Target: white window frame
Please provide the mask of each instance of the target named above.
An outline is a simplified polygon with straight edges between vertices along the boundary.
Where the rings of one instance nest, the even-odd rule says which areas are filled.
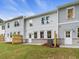
[[[41,38],[41,34],[40,36],[40,39],[43,39],[45,38],[45,34],[44,31],[39,31],[42,32],[43,32],[44,36],[44,38]]]
[[[31,20],[33,19],[29,20],[29,26],[32,27],[33,25],[33,20]]]
[[[48,38],[48,32],[47,35],[47,39],[51,39],[52,37],[52,30],[49,30],[46,32],[51,31],[51,38]]]
[[[78,35],[78,29],[79,27],[77,27],[76,37],[79,38]]]
[[[68,9],[72,9],[73,7],[73,18],[70,19],[76,18],[75,17],[75,7],[73,5],[72,7],[68,7],[66,10],[66,18],[69,19],[68,16]]]

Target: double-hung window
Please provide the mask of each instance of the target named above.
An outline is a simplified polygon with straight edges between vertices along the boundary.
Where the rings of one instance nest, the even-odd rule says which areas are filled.
[[[37,38],[37,32],[34,32],[34,38]]]
[[[79,27],[77,30],[77,36],[79,39]]]
[[[75,16],[75,10],[72,6],[71,8],[68,8],[67,11],[67,18],[69,19],[73,19]]]
[[[44,32],[42,30],[40,33],[40,38],[44,38]]]
[[[51,31],[47,31],[47,38],[51,38]]]

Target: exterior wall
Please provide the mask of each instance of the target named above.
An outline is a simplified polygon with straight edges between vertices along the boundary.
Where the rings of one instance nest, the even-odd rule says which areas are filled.
[[[73,44],[75,44],[79,43],[79,42],[76,41],[78,41],[77,34],[77,28],[79,28],[79,5],[74,5],[76,6],[72,6],[70,7],[74,7],[75,11],[75,18],[68,20],[67,17],[67,8],[71,8],[69,7],[58,9],[58,12],[50,13],[45,15],[37,16],[39,17],[27,18],[18,19],[8,22],[5,23],[5,41],[9,41],[10,43],[11,40],[10,35],[11,31],[12,33],[16,32],[20,32],[20,34],[23,35],[24,40],[25,39],[30,39],[29,36],[30,32],[32,35],[32,39],[31,37],[33,43],[34,42],[38,42],[36,43],[43,42],[47,42],[46,39],[48,39],[47,36],[47,31],[51,31],[51,38],[49,39],[53,39],[54,37],[54,31],[56,31],[58,38],[62,39],[61,40],[61,44],[64,44],[64,38],[65,34],[64,36],[66,30],[67,31],[72,31],[72,34]],[[47,17],[45,16],[49,16],[49,22],[47,25],[46,23],[44,24],[41,23],[42,17]],[[14,22],[17,20],[19,20],[20,24],[20,26],[18,27],[14,27]],[[44,37],[42,41],[41,39],[43,38],[40,38],[40,32],[43,31],[44,33]],[[33,26],[31,28],[29,25],[29,20],[30,20],[34,21],[32,22]],[[34,36],[34,32],[37,32],[37,37],[35,40]],[[7,28],[7,23],[10,23],[10,28]],[[4,31],[0,30],[0,34],[4,33]],[[9,33],[9,37],[7,36]],[[73,40],[76,39],[75,41]],[[1,25],[0,27],[1,29]]]
[[[73,38],[72,44],[75,45],[79,45],[79,38]]]
[[[70,7],[74,7],[75,11],[75,17],[72,19],[68,20],[67,17],[67,8],[71,8],[69,7],[63,8],[58,10],[58,25],[59,23],[58,28],[58,34],[59,38],[63,39],[60,41],[62,42],[63,41],[62,45],[63,44],[65,44],[64,41],[66,39],[65,36],[65,32],[68,31],[72,31],[72,35],[71,33],[72,37],[72,45],[78,45],[79,43],[79,41],[77,35],[77,28],[79,28],[79,5],[75,5],[77,6],[72,6]]]
[[[79,22],[75,23],[73,23],[67,24],[59,25],[59,38],[64,38],[65,34],[64,36],[65,32],[66,31],[72,31],[72,38],[77,38],[77,28],[79,28]]]
[[[11,42],[12,40],[11,36],[10,38],[10,34],[12,31],[12,35],[15,31],[17,35],[17,32],[20,32],[21,36],[22,34],[24,38],[24,19],[22,18],[23,19],[18,19],[5,23],[5,41],[7,42]],[[18,20],[20,25],[16,27],[14,26],[14,22],[17,21]],[[10,23],[10,28],[7,27],[7,24]],[[8,36],[9,33],[9,38]]]
[[[67,11],[67,8],[70,8],[68,7],[60,10],[58,10],[59,36],[60,38],[64,38],[64,33],[66,30],[70,30],[73,31],[74,29],[75,33],[72,33],[74,35],[71,37],[76,38],[76,28],[79,27],[79,23],[78,22],[79,22],[79,5],[73,6],[75,8],[75,18],[70,20],[67,19],[67,12],[66,11]],[[71,7],[72,7],[72,6]]]
[[[34,32],[37,32],[37,39],[40,39],[40,31],[44,31],[44,39],[48,39],[47,36],[47,31],[51,30],[52,35],[51,33],[52,37],[51,39],[55,38],[54,37],[54,31],[56,31],[58,35],[58,24],[57,13],[50,13],[52,14],[44,15],[45,16],[49,16],[49,24],[42,24],[41,21],[43,16],[38,17],[31,19],[26,20],[26,39],[29,39],[29,33],[32,33],[32,39],[34,39]],[[33,26],[31,28],[29,25],[29,20],[33,20]]]
[[[0,25],[0,35],[3,34],[4,36],[5,30],[2,30],[2,25]]]
[[[79,21],[79,5],[75,5],[77,6],[72,6],[70,7],[74,7],[75,11],[75,18],[74,18],[70,20],[67,19],[67,8],[70,8],[68,7],[63,9],[59,9],[58,12],[58,20],[59,18],[58,22],[60,23],[69,22],[75,21]]]

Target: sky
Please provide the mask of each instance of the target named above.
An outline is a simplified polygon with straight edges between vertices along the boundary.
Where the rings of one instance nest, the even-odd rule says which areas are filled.
[[[43,13],[49,11],[51,11],[57,8],[57,7],[67,3],[73,2],[76,0],[0,0],[0,18],[4,20],[8,20],[15,17],[20,16],[31,16]]]

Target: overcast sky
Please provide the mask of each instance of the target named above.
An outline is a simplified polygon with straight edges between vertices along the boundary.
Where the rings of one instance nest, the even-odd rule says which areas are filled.
[[[56,7],[67,3],[75,1],[76,0],[0,0],[0,18],[4,19],[2,20],[7,20],[17,16],[21,16],[21,15],[25,16],[29,16],[38,14],[42,13],[56,9]]]

